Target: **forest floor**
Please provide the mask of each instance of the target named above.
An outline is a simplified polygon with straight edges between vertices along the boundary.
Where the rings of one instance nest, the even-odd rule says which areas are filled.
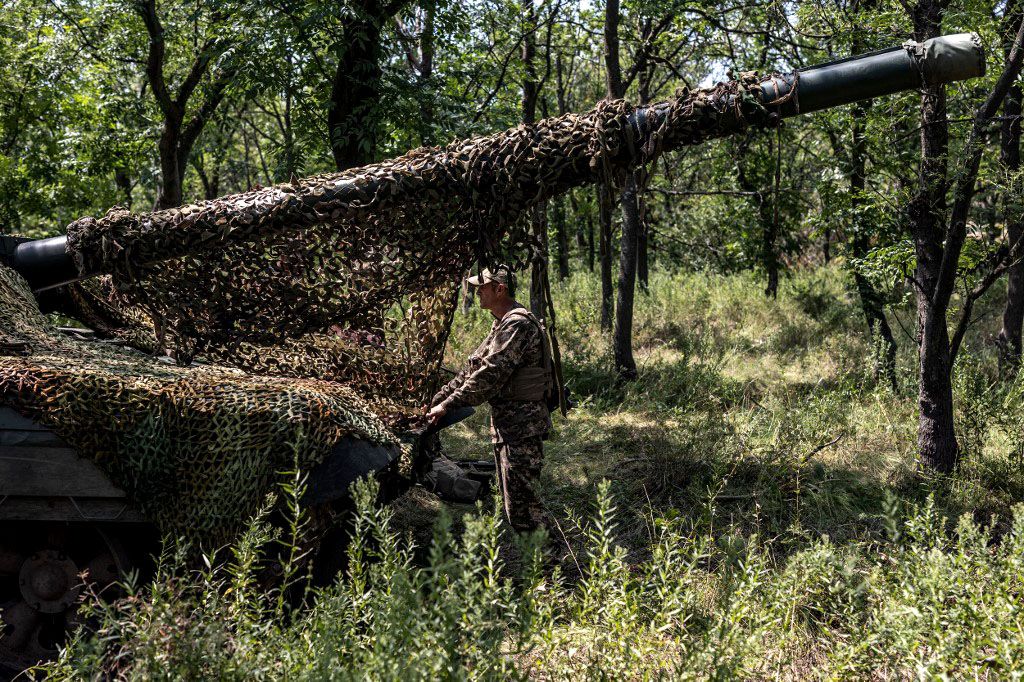
[[[82,636],[47,673],[57,679],[109,676],[196,679],[805,679],[1012,678],[1024,669],[1024,504],[1024,446],[1024,380],[999,382],[993,345],[1000,291],[979,303],[979,320],[962,353],[955,384],[958,435],[965,455],[955,476],[932,478],[915,467],[916,379],[909,307],[898,309],[899,359],[897,388],[874,381],[872,344],[845,271],[832,267],[797,273],[783,282],[778,300],[766,300],[755,275],[656,274],[637,304],[635,345],[641,380],[624,386],[615,381],[607,334],[599,329],[597,279],[584,273],[554,288],[566,378],[581,405],[556,423],[547,447],[540,492],[560,531],[551,541],[561,565],[552,573],[543,569],[535,544],[512,544],[493,505],[449,505],[418,487],[389,507],[374,506],[374,490],[361,487],[346,576],[294,608],[281,589],[260,587],[258,570],[275,533],[260,521],[238,542],[226,564],[196,573],[170,567],[131,598],[96,616],[102,624],[93,636]],[[443,442],[454,458],[477,459],[490,456],[486,408],[444,434]],[[457,368],[491,325],[486,312],[475,308],[456,317],[448,365]]]
[[[555,415],[541,483],[545,504],[557,520],[589,512],[599,483],[606,478],[619,507],[638,518],[670,512],[688,514],[715,499],[715,524],[724,532],[769,535],[797,532],[841,541],[872,537],[880,531],[886,499],[922,503],[931,494],[943,513],[955,518],[968,511],[979,523],[1008,522],[1011,504],[1024,500],[1024,437],[1016,385],[999,385],[992,339],[998,329],[998,296],[985,301],[959,367],[956,389],[958,437],[966,452],[958,476],[938,482],[919,475],[916,464],[916,353],[907,331],[914,329],[909,305],[893,325],[899,346],[897,390],[875,380],[873,346],[851,285],[841,268],[798,273],[783,283],[778,300],[766,299],[755,276],[655,275],[648,294],[637,296],[635,354],[641,380],[624,386],[616,383],[608,334],[598,329],[597,280],[583,272],[555,289],[566,379],[580,405],[565,418]],[[472,460],[491,457],[485,405],[470,419],[444,432],[443,442],[452,458]],[[489,313],[475,309],[457,315],[447,366],[457,369],[490,327]],[[409,528],[429,526],[441,502],[419,490],[406,502]],[[629,522],[619,540],[631,547],[647,546],[646,526]]]

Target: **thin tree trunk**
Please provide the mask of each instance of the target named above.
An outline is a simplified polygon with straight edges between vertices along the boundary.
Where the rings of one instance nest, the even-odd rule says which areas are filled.
[[[558,269],[558,280],[561,281],[569,278],[569,250],[566,221],[565,200],[561,197],[553,201],[552,214],[556,238],[556,258]]]
[[[536,113],[539,89],[536,67],[536,45],[537,11],[535,0],[527,0],[524,6],[523,23],[524,34],[522,52],[522,59],[525,72],[522,89],[522,118],[524,124],[531,125],[536,122]],[[534,315],[543,320],[546,316],[545,293],[545,285],[547,278],[548,245],[546,219],[546,206],[542,204],[534,207],[531,213],[531,223],[535,246],[531,259],[530,309]]]
[[[1022,326],[1024,322],[1024,262],[1016,262],[1008,271],[1006,300],[1002,317],[1002,326],[998,336],[1002,365],[1007,376],[1013,376],[1021,364],[1022,344]],[[1004,121],[1002,140],[1002,162],[1008,173],[1017,173],[1020,166],[1020,140],[1021,90],[1015,86],[1004,106],[1004,115],[1011,120]],[[1017,243],[1024,235],[1024,224],[1018,198],[1009,193],[1005,199],[1008,248]]]
[[[647,207],[646,192],[642,191],[646,187],[650,172],[645,168],[640,168],[636,174],[635,201],[637,210],[636,257],[636,272],[637,282],[641,291],[646,293],[648,289],[649,270],[648,237],[650,230]],[[642,70],[638,88],[639,102],[642,106],[651,102],[651,92],[654,69],[652,64]]]
[[[133,186],[128,172],[123,168],[115,168],[114,175],[115,184],[120,191],[124,199],[125,207],[130,209],[133,202]]]
[[[621,380],[634,380],[638,377],[632,350],[632,327],[637,257],[637,244],[639,232],[639,210],[637,204],[637,171],[627,174],[625,186],[620,197],[622,220],[618,281],[618,291],[613,332],[613,348],[617,373]],[[621,18],[619,0],[606,0],[605,25],[604,29],[607,94],[609,100],[624,97],[624,89],[619,52],[618,26]],[[607,256],[610,261],[610,237]]]
[[[1007,293],[1002,318],[1002,326],[997,339],[1000,352],[1000,365],[1005,377],[1013,377],[1020,367],[1022,351],[1022,326],[1024,322],[1024,262],[1018,262],[1010,267],[1007,274]],[[1012,86],[1003,103],[1004,120],[1001,127],[1000,161],[1007,178],[1012,178],[1020,171],[1020,160],[1022,93],[1020,86]],[[1024,235],[1024,213],[1015,192],[1011,189],[1004,198],[1008,249],[1013,247]],[[1007,17],[1003,41],[1006,54],[1009,58],[1009,48],[1021,20],[1021,11],[1014,1],[1006,8]]]
[[[866,257],[870,248],[869,226],[863,224],[861,216],[866,184],[866,167],[867,153],[864,132],[864,124],[870,104],[860,103],[854,109],[851,130],[850,170],[851,210],[854,222],[851,243],[852,256],[859,259]],[[897,348],[892,331],[887,321],[880,296],[871,283],[860,271],[855,269],[854,274],[855,283],[870,333],[882,344],[881,357],[877,358],[874,370],[875,379],[884,378],[895,391],[897,387],[895,368]]]
[[[637,258],[637,244],[639,229],[639,210],[637,204],[637,186],[635,172],[627,176],[625,187],[621,196],[622,222],[623,226],[620,247],[618,290],[613,338],[613,346],[616,369],[620,379],[629,381],[637,379],[637,370],[632,349],[632,333],[634,298]]]
[[[434,69],[436,0],[425,0],[422,5],[424,13],[424,21],[422,33],[420,39],[420,65],[418,77],[424,92],[424,103],[421,110],[422,118],[420,123],[422,144],[426,146],[432,145],[434,140],[433,130],[435,114],[433,96],[431,85]]]
[[[763,193],[759,193],[759,215],[762,228],[762,261],[767,273],[766,295],[773,299],[777,298],[779,279],[779,261],[777,251],[778,227],[776,218],[777,212],[778,192],[772,192],[772,207],[770,209],[765,201]],[[778,141],[774,135],[769,135],[769,151],[773,159],[779,151],[774,148]]]
[[[587,268],[590,273],[594,273],[596,258],[594,219],[593,213],[588,212],[586,227],[586,258]],[[595,188],[595,196],[599,223],[601,219],[601,212],[603,188],[598,184]]]
[[[613,207],[611,189],[601,184],[598,189],[599,195],[599,249],[601,292],[601,329],[611,331],[613,310],[612,260],[611,256],[612,240],[612,221]],[[591,257],[593,254],[593,248],[591,248]]]
[[[282,161],[279,165],[280,171],[277,178],[277,182],[292,181],[297,177],[297,156],[295,151],[294,132],[292,121],[293,91],[293,71],[292,56],[290,51],[287,55],[288,72],[284,94],[284,111],[282,123],[283,146],[282,155]]]
[[[944,473],[953,472],[960,453],[954,429],[950,345],[946,316],[949,300],[937,300],[943,257],[944,214],[946,207],[948,148],[948,129],[945,86],[927,86],[921,94],[921,164],[919,178],[919,190],[909,205],[909,220],[915,243],[918,326],[920,332],[919,365],[919,416],[918,439],[919,454],[923,464]],[[924,0],[917,7],[914,18],[916,40],[921,41],[940,35],[943,6],[931,0]]]
[[[650,228],[646,216],[646,201],[641,195],[638,198],[639,231],[637,241],[637,279],[640,290],[647,294],[649,288],[649,242]]]

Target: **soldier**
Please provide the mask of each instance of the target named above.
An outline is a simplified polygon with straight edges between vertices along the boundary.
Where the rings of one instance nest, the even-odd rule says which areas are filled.
[[[459,406],[475,406],[487,401],[491,407],[491,435],[495,453],[496,474],[507,519],[516,531],[528,531],[547,526],[547,520],[536,492],[536,487],[543,460],[543,441],[547,438],[551,424],[547,400],[552,384],[551,357],[542,323],[514,299],[516,284],[515,275],[508,266],[501,265],[466,280],[476,290],[481,306],[496,318],[488,335],[469,358],[466,367],[434,396],[427,417],[431,423],[437,423],[446,412]]]

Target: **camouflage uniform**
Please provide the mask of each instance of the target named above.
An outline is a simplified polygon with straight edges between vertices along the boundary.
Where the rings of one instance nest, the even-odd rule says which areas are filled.
[[[435,395],[432,404],[444,406],[448,410],[463,406],[475,406],[487,401],[491,407],[491,433],[495,454],[497,476],[507,518],[515,530],[524,531],[546,525],[546,519],[535,490],[543,459],[543,442],[551,427],[550,415],[544,400],[518,400],[508,396],[510,381],[517,369],[542,366],[543,362],[543,339],[540,324],[519,305],[493,324],[489,334],[469,358],[467,366]]]

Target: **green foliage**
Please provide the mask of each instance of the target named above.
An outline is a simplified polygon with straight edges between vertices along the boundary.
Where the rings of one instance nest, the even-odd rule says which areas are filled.
[[[232,561],[189,573],[172,550],[164,554],[156,581],[144,590],[129,585],[130,596],[111,607],[92,601],[97,625],[80,633],[57,662],[39,671],[56,680],[112,675],[135,679],[501,679],[535,677],[613,679],[758,677],[785,674],[825,678],[868,675],[1010,674],[1024,663],[1024,637],[1019,616],[1024,560],[1024,507],[1017,507],[1012,527],[993,547],[991,533],[962,517],[953,535],[931,501],[889,522],[901,535],[883,546],[860,542],[838,547],[825,536],[779,561],[776,541],[732,534],[712,543],[707,527],[651,516],[646,560],[631,563],[618,540],[621,521],[607,482],[599,487],[593,511],[581,525],[580,579],[573,583],[540,573],[535,541],[526,540],[522,568],[514,572],[504,560],[499,511],[469,513],[461,539],[453,539],[447,515],[438,520],[425,565],[414,564],[411,544],[392,528],[391,513],[373,505],[374,486],[360,483],[346,576],[294,607],[257,590],[258,571],[275,536],[261,515],[234,547]]]

